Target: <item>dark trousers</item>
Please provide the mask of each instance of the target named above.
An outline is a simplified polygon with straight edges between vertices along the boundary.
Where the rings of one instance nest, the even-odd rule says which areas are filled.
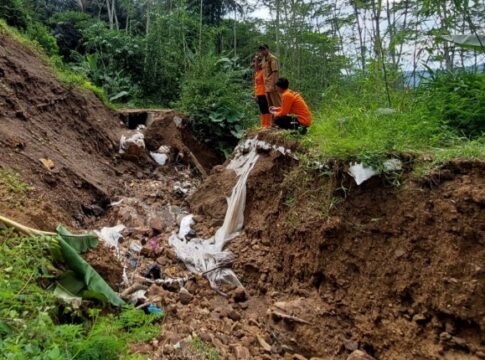
[[[282,116],[278,117],[273,118],[273,124],[280,128],[285,129],[296,130],[300,132],[301,134],[305,134],[307,131],[307,127],[300,124],[295,116]]]
[[[262,96],[257,96],[257,100],[260,112],[260,114],[264,115],[265,114],[270,114],[269,110],[269,106],[267,98],[265,95],[260,95]]]

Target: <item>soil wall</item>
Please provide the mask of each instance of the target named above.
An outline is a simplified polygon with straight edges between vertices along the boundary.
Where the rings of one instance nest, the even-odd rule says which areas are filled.
[[[485,357],[485,267],[485,161],[459,161],[448,164],[426,178],[415,178],[409,173],[401,174],[399,187],[383,177],[374,177],[358,187],[339,163],[322,170],[313,170],[276,152],[262,154],[248,181],[247,204],[245,214],[245,235],[229,247],[237,256],[235,269],[243,284],[257,295],[285,301],[286,310],[309,321],[312,325],[272,322],[271,327],[283,343],[293,343],[298,352],[306,356],[321,356],[334,359],[343,359],[353,350],[359,348],[379,359],[476,359]],[[230,192],[232,182],[228,173],[213,173],[192,198],[192,210],[220,222],[224,214],[224,199]]]

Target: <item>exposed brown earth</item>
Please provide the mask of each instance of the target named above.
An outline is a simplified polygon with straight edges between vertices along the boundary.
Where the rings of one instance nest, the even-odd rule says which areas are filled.
[[[147,354],[152,359],[195,359],[201,356],[189,345],[195,336],[216,348],[221,359],[477,359],[485,359],[485,161],[454,161],[424,178],[415,178],[410,171],[412,163],[408,157],[403,175],[373,178],[358,187],[346,172],[345,164],[332,163],[315,170],[294,158],[277,151],[262,152],[248,179],[244,232],[228,246],[236,256],[233,268],[246,289],[226,288],[227,298],[213,291],[203,276],[189,273],[168,244],[168,236],[178,229],[182,216],[194,212],[196,237],[209,238],[222,223],[227,206],[226,199],[237,180],[234,171],[219,165],[217,154],[194,139],[181,115],[172,111],[130,110],[119,115],[105,108],[95,96],[58,83],[48,67],[31,51],[3,36],[0,41],[0,168],[16,171],[22,180],[34,189],[15,193],[0,182],[0,212],[27,224],[51,231],[60,222],[72,228],[90,229],[125,224],[118,261],[113,250],[102,246],[85,256],[114,288],[122,292],[134,284],[146,290],[145,300],[136,300],[137,305],[153,303],[166,311],[159,337],[148,344],[133,346],[133,351]],[[147,149],[130,160],[118,156],[119,136],[135,132],[125,127],[128,119],[148,126],[144,131]],[[144,276],[151,266],[159,265],[162,279],[186,278],[182,283],[155,284]],[[157,166],[147,153],[169,145],[171,158],[166,166]],[[295,150],[298,146],[267,131],[259,133],[260,139]],[[122,265],[127,266],[128,284],[122,282]],[[41,163],[40,158],[53,160],[52,170]]]

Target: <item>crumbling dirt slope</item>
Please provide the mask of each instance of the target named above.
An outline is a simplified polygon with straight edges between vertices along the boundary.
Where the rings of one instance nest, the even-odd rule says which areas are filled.
[[[244,235],[233,242],[230,248],[237,256],[235,267],[237,275],[250,292],[254,301],[266,304],[267,313],[248,308],[258,315],[258,323],[265,329],[273,358],[294,353],[308,357],[317,356],[327,359],[346,359],[350,352],[358,348],[379,359],[479,359],[485,356],[485,179],[485,163],[481,161],[459,161],[447,164],[429,177],[417,179],[407,172],[401,176],[401,186],[392,185],[389,179],[375,177],[357,187],[340,163],[318,171],[296,165],[294,160],[272,152],[263,154],[249,177]],[[227,171],[211,175],[191,199],[191,210],[210,218],[212,223],[222,223],[224,199],[230,191],[231,174]],[[295,316],[300,320],[282,320],[274,311]]]
[[[0,201],[0,212],[28,224],[50,230],[60,221],[72,226],[81,226],[89,222],[89,217],[100,213],[106,204],[109,196],[116,192],[123,168],[116,170],[112,164],[122,129],[118,116],[107,108],[90,92],[59,83],[49,67],[41,61],[34,51],[16,42],[7,36],[1,35],[0,44],[0,167],[19,173],[22,181],[34,187],[19,205],[17,196],[14,201]],[[54,166],[51,171],[42,165],[40,158],[52,160]],[[4,199],[11,198],[7,189],[1,188]]]

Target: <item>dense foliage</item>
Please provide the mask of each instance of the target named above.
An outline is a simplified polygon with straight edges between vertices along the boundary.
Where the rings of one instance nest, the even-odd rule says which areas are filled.
[[[51,251],[56,245],[53,238],[39,237],[19,237],[9,230],[0,230],[0,265],[2,269],[0,277],[0,351],[3,359],[48,359],[57,360],[74,358],[79,359],[119,359],[121,355],[128,356],[128,342],[144,342],[157,336],[160,330],[158,325],[153,323],[157,317],[150,315],[145,315],[143,311],[127,307],[118,315],[101,315],[101,310],[91,306],[89,310],[81,308],[76,310],[68,305],[62,305],[54,296],[52,291],[46,288],[53,280],[53,269]]]
[[[313,3],[303,1],[271,0],[259,5],[271,15],[261,18],[250,17],[254,5],[228,0],[161,0],[146,2],[135,0],[108,0],[101,2],[91,0],[65,1],[3,0],[0,6],[0,16],[45,50],[62,75],[63,79],[91,89],[103,100],[130,106],[176,106],[190,116],[193,129],[200,139],[225,153],[233,146],[244,129],[257,122],[257,109],[251,98],[252,88],[251,61],[259,43],[267,43],[280,60],[281,74],[290,79],[290,86],[303,94],[315,113],[316,123],[310,137],[332,155],[372,152],[378,142],[379,152],[415,148],[448,146],[463,137],[481,139],[484,131],[483,110],[483,65],[485,61],[483,46],[470,49],[458,47],[443,37],[450,34],[476,34],[483,31],[485,4],[466,0],[392,1],[373,0],[369,1],[329,0]],[[393,108],[393,113],[383,118],[375,112],[379,108]],[[352,145],[345,140],[350,135]]]

